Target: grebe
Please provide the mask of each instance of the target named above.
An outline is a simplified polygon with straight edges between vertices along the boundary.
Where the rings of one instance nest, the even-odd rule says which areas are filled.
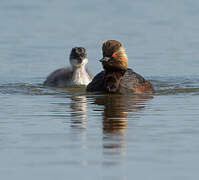
[[[43,85],[48,86],[56,87],[60,87],[76,85],[86,85],[90,83],[93,77],[88,71],[85,67],[85,66],[88,62],[87,56],[85,48],[81,47],[76,47],[71,50],[71,51],[69,59],[70,61],[71,67],[63,68],[56,70],[50,74],[44,82]]]
[[[104,70],[97,74],[92,81],[88,84],[87,89],[90,92],[101,91],[109,93],[124,93],[145,94],[152,94],[154,91],[152,84],[148,81],[143,78],[143,77],[135,72],[131,69],[127,68],[128,65],[126,52],[125,51],[121,43],[115,40],[108,40],[103,43],[102,48],[103,58],[99,61],[102,63]]]

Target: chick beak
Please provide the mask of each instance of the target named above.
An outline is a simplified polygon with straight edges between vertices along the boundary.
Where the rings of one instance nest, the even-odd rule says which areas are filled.
[[[102,62],[108,62],[110,58],[108,57],[104,57],[98,61]]]

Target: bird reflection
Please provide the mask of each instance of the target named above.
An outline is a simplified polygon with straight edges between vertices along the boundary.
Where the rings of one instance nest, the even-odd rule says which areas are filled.
[[[152,98],[151,96],[140,96],[124,95],[106,94],[108,95],[100,96],[96,97],[96,99],[95,103],[99,105],[103,105],[104,106],[104,110],[102,114],[103,130],[103,143],[104,155],[105,157],[120,156],[125,154],[126,150],[126,136],[127,122],[128,124],[127,117],[129,121],[134,116],[138,113],[137,112],[144,109],[146,105],[146,101]],[[118,163],[118,160],[110,158],[112,159],[110,161],[106,159],[105,164],[109,164]],[[128,117],[128,114],[130,114],[130,117]],[[114,161],[113,163],[112,161],[113,159]]]
[[[127,123],[134,123],[137,121],[131,121],[139,118],[139,112],[143,110],[147,105],[146,101],[152,99],[152,96],[121,95],[115,94],[106,94],[104,95],[95,95],[91,97],[95,105],[99,105],[103,107],[102,114],[102,121],[103,143],[103,154],[104,156],[103,165],[107,166],[111,166],[119,164],[123,161],[126,152],[127,146],[126,148],[127,134]],[[71,108],[70,116],[71,116],[72,137],[75,141],[76,139],[86,142],[87,138],[86,130],[87,116],[87,97],[84,95],[75,95],[71,97],[70,109]],[[86,144],[82,143],[82,148],[88,148]]]
[[[76,95],[78,96],[73,96],[71,97],[71,101],[70,106],[71,110],[70,114],[71,118],[71,126],[73,130],[72,133],[72,137],[73,139],[77,139],[86,140],[87,139],[86,130],[87,114],[86,116],[87,108],[86,96],[82,95]]]
[[[71,99],[72,100],[70,105],[71,109],[71,118],[72,122],[71,126],[73,127],[86,128],[86,114],[87,108],[86,97],[84,96],[72,96]]]

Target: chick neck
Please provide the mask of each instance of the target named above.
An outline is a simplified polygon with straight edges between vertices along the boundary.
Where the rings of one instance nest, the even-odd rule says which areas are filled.
[[[87,63],[88,60],[85,58],[82,62],[81,64],[75,64],[75,65],[71,63],[72,69],[72,80],[73,84],[80,85],[87,85],[91,80],[89,75],[87,71],[86,72],[86,67],[85,67]]]

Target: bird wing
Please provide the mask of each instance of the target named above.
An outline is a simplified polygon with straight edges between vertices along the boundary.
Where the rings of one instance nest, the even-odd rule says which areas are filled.
[[[87,91],[91,92],[98,91],[102,91],[106,90],[104,88],[104,77],[105,73],[106,72],[102,71],[96,75],[93,79],[87,86]]]

